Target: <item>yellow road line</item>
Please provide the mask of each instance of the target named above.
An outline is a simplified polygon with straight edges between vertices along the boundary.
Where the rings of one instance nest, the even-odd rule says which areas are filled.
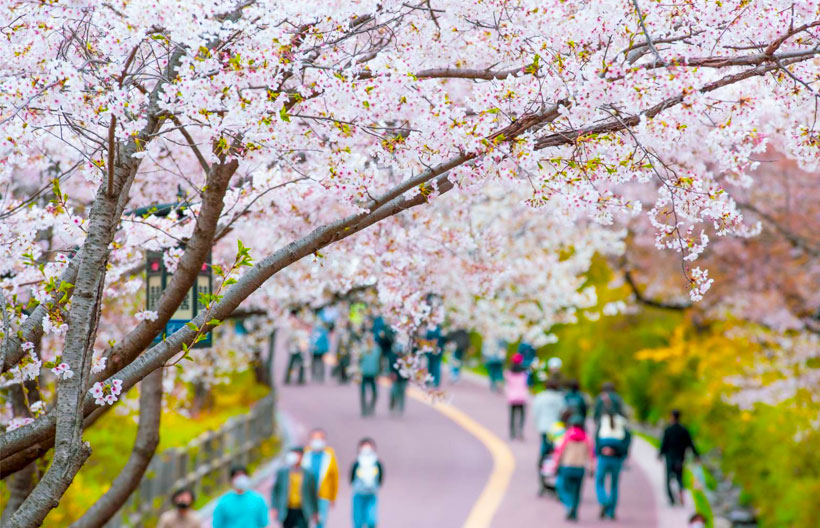
[[[509,446],[488,429],[474,420],[466,414],[452,405],[440,402],[432,403],[427,395],[422,391],[411,386],[407,392],[412,398],[431,406],[436,410],[449,418],[479,440],[491,454],[493,459],[493,467],[492,472],[479,497],[473,506],[462,528],[489,528],[509,485],[515,466],[515,460]]]

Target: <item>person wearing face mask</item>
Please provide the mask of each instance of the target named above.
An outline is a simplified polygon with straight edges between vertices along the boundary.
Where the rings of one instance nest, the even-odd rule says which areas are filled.
[[[201,522],[196,515],[191,509],[195,499],[193,492],[186,487],[175,492],[172,496],[171,501],[174,508],[162,514],[158,520],[157,528],[201,528]]]
[[[274,516],[281,524],[282,528],[308,528],[310,520],[318,524],[319,518],[319,511],[317,489],[317,484],[312,472],[304,469],[302,463],[304,450],[300,447],[292,447],[286,455],[284,466],[278,470],[272,490],[271,501],[274,512]]]
[[[241,466],[235,466],[230,469],[232,490],[220,498],[213,515],[213,528],[265,528],[269,523],[268,508],[263,497],[251,489],[251,482],[246,469]]]
[[[323,429],[317,428],[310,432],[308,446],[302,458],[302,467],[313,475],[317,487],[319,520],[315,528],[322,528],[326,526],[330,507],[334,505],[337,496],[339,485],[339,472],[335,451],[326,444],[327,436]]]
[[[369,438],[364,438],[359,443],[357,460],[353,465],[351,471],[351,480],[353,491],[353,528],[376,528],[378,516],[378,493],[383,483],[384,477],[383,467],[375,451],[375,442]]]
[[[706,528],[707,524],[707,519],[703,514],[699,513],[695,513],[689,518],[688,528]]]

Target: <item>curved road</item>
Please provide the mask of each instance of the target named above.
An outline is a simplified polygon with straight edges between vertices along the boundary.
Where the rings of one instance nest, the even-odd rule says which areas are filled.
[[[621,475],[620,498],[617,522],[599,520],[593,479],[585,479],[579,523],[565,522],[563,508],[555,499],[537,496],[537,455],[539,443],[528,415],[524,441],[507,442],[507,409],[503,396],[489,392],[483,379],[468,376],[455,385],[446,385],[448,402],[432,405],[420,391],[410,389],[405,416],[399,418],[391,417],[387,409],[389,387],[380,385],[376,416],[364,418],[359,415],[358,384],[339,385],[330,378],[323,384],[281,385],[284,364],[277,362],[276,376],[280,395],[279,404],[289,432],[295,443],[304,442],[308,430],[318,425],[328,432],[329,444],[337,450],[342,478],[340,494],[326,528],[346,528],[351,526],[349,471],[354,460],[357,441],[366,435],[375,439],[385,470],[385,484],[380,497],[380,526],[387,528],[507,528],[517,526],[597,526],[641,528],[673,527],[684,521],[685,512],[664,507],[652,450],[644,450],[639,462],[630,460]],[[267,499],[272,482],[267,478],[258,488]]]
[[[635,463],[621,474],[621,496],[617,522],[599,520],[593,479],[586,480],[579,523],[565,523],[563,509],[553,498],[538,498],[536,473],[538,442],[528,415],[526,441],[504,442],[507,434],[507,408],[502,396],[490,392],[480,380],[467,378],[447,388],[449,412],[427,402],[418,391],[411,391],[405,417],[392,418],[387,411],[388,388],[381,385],[376,416],[360,418],[358,407],[358,385],[341,385],[330,379],[324,384],[309,384],[305,386],[280,386],[280,407],[287,416],[296,442],[301,442],[310,428],[320,426],[328,430],[329,442],[337,451],[343,477],[347,476],[355,455],[355,446],[360,437],[369,436],[376,440],[385,468],[385,485],[380,500],[380,525],[389,528],[422,527],[463,528],[526,526],[624,526],[639,528],[659,526],[654,490]],[[350,490],[345,478],[336,508],[332,511],[328,528],[350,527]],[[491,520],[487,511],[493,510],[493,499],[501,502]],[[487,447],[488,438],[496,443],[492,453]],[[484,490],[492,475],[495,484]],[[275,374],[281,379],[281,369]]]

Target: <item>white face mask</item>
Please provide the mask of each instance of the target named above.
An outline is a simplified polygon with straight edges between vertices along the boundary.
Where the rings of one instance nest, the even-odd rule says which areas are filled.
[[[296,465],[299,461],[299,456],[297,453],[290,451],[292,452],[288,452],[285,456],[285,461],[288,466],[292,466]]]
[[[317,451],[321,451],[325,449],[326,445],[326,443],[324,439],[320,438],[316,438],[311,441],[310,445],[311,449]]]
[[[232,483],[233,487],[238,491],[246,491],[249,489],[251,484],[250,479],[247,475],[241,474],[233,478]]]
[[[362,462],[371,463],[375,461],[377,457],[376,453],[372,448],[368,446],[363,446],[360,450],[358,454],[358,460]]]
[[[689,528],[705,528],[706,526],[704,522],[702,521],[695,521],[689,525]]]

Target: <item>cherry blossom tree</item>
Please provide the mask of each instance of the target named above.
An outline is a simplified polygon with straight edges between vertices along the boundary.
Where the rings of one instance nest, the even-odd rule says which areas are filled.
[[[692,299],[702,299],[712,281],[707,270],[694,264],[714,235],[752,236],[733,193],[753,184],[754,157],[773,145],[808,170],[817,165],[818,1],[690,1],[680,5],[631,0],[560,1],[352,2],[55,0],[48,2],[5,0],[0,29],[4,38],[0,63],[0,260],[3,300],[2,371],[23,400],[0,440],[0,471],[5,476],[23,469],[54,447],[49,469],[8,517],[8,526],[37,526],[60,499],[91,451],[81,433],[125,391],[191,351],[189,346],[247,301],[274,310],[295,300],[371,281],[396,318],[423,316],[423,295],[437,290],[465,320],[502,312],[511,314],[504,326],[515,335],[559,321],[592,300],[592,292],[578,291],[579,277],[593,252],[617,252],[622,235],[619,224],[647,209],[657,247],[676,253]],[[77,525],[101,526],[135,487],[156,427],[159,390],[139,403],[145,411],[129,471]],[[192,323],[152,345],[187,294],[211,250],[219,284]],[[139,295],[145,250],[162,250],[173,275],[154,310],[144,310]]]

